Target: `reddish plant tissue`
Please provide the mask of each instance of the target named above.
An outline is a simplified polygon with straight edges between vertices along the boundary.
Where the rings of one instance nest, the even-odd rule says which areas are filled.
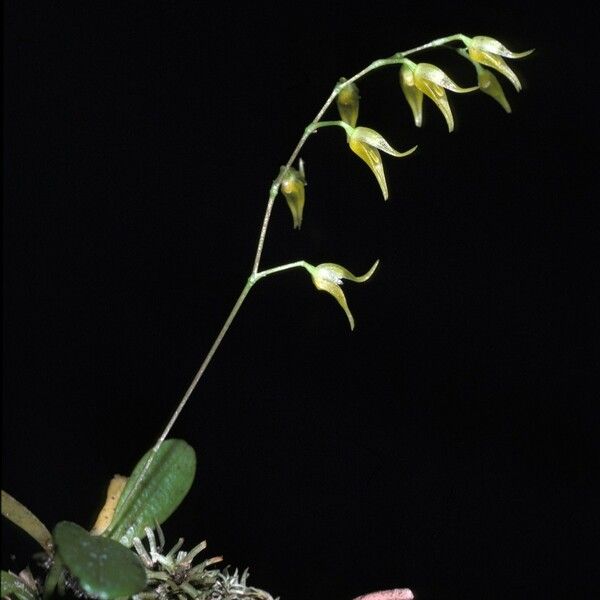
[[[411,590],[407,588],[400,588],[398,589],[384,590],[363,595],[356,598],[353,600],[414,600],[414,596]]]

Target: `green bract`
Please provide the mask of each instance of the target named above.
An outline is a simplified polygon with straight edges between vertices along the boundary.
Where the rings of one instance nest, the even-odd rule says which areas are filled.
[[[103,535],[119,542],[128,547],[132,546],[134,537],[144,538],[144,527],[154,528],[157,523],[161,524],[174,512],[186,495],[194,480],[196,465],[195,451],[184,440],[169,439],[162,444],[153,459],[141,482],[139,480],[145,465],[154,450],[147,452],[137,464],[120,497],[112,522]]]
[[[135,554],[114,540],[92,535],[75,523],[62,521],[54,527],[53,535],[58,555],[72,576],[76,577],[81,588],[89,595],[104,600],[130,596],[143,590],[146,584],[146,574],[141,562]]]

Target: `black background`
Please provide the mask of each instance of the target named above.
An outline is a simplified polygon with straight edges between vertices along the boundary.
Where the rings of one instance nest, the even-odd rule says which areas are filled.
[[[597,562],[589,547],[598,540],[597,498],[592,491],[598,465],[598,313],[593,286],[597,240],[594,132],[598,113],[586,110],[586,97],[594,98],[594,49],[580,28],[587,16],[536,11],[527,6],[474,7],[453,3],[443,10],[418,3],[308,4],[100,3],[10,3],[5,4],[4,392],[3,485],[51,527],[62,518],[90,526],[114,472],[127,473],[158,436],[209,347],[250,271],[269,186],[339,76],[351,76],[371,61],[452,33],[492,35],[514,50],[537,49],[528,59],[511,63],[525,84],[522,94],[503,84],[514,111],[510,116],[485,95],[450,95],[458,128],[449,135],[439,111],[426,99],[424,127],[415,129],[398,85],[396,67],[378,71],[361,82],[361,124],[375,128],[400,150],[419,143],[418,152],[405,159],[384,158],[391,197],[385,204],[370,170],[348,149],[340,130],[321,130],[304,147],[308,184],[303,229],[296,232],[284,201],[276,202],[262,263],[265,268],[302,258],[314,264],[333,261],[361,274],[379,257],[381,267],[369,284],[344,286],[357,326],[353,334],[334,299],[315,291],[306,273],[293,270],[256,285],[172,434],[185,439],[198,451],[198,472],[192,491],[164,528],[171,543],[183,535],[190,546],[206,537],[211,554],[225,554],[226,563],[251,569],[251,583],[287,600],[352,597],[377,589],[410,586],[420,598],[534,598],[598,587]],[[3,521],[3,567],[18,571],[36,546]],[[449,52],[434,51],[419,58],[440,65],[465,86],[474,78],[467,64]]]

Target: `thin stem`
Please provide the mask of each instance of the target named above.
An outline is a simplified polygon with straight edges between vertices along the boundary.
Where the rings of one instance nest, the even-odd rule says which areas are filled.
[[[448,36],[434,40],[428,43],[411,49],[400,53],[401,55],[405,56],[419,52],[424,50],[441,46],[454,41],[460,41],[466,44],[470,39],[462,34],[453,34],[455,35]]]
[[[141,484],[156,455],[162,444],[167,437],[209,364],[216,351],[220,345],[227,332],[250,290],[256,281],[256,277],[250,277],[247,282],[206,356],[168,422],[155,445],[135,485],[127,496],[121,502],[125,502],[127,498],[132,495]]]
[[[349,133],[353,128],[348,124],[343,121],[339,120],[333,121],[321,121],[312,123],[306,128],[310,133],[314,133],[318,129],[324,127],[338,126],[344,128]]]
[[[195,375],[166,426],[155,444],[149,457],[136,483],[127,496],[123,498],[122,502],[126,501],[127,497],[131,496],[141,484],[157,453],[170,432],[212,359],[236,316],[251,288],[258,280],[273,274],[294,268],[311,266],[303,260],[272,268],[251,275],[239,296],[204,360]]]
[[[159,439],[159,443],[165,440],[173,425],[177,419],[202,376],[216,351],[221,343],[230,326],[242,305],[247,295],[255,282],[255,279],[249,278],[226,320],[209,351],[177,407]]]
[[[257,280],[273,274],[294,268],[298,268],[301,267],[306,268],[310,265],[304,261],[297,261],[292,263],[291,263],[258,272],[255,276],[255,280]]]

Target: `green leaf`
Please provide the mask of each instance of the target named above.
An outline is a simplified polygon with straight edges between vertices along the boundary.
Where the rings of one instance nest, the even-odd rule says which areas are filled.
[[[37,591],[33,589],[21,578],[13,573],[2,570],[1,573],[1,594],[2,598],[12,597],[18,600],[38,600],[38,596]]]
[[[138,484],[146,462],[155,449],[149,450],[137,464],[122,493],[110,526],[103,535],[115,540],[128,547],[132,546],[134,537],[144,538],[145,534],[144,527],[154,528],[156,523],[161,524],[174,512],[186,495],[194,480],[196,465],[196,457],[193,448],[183,440],[169,439],[163,443],[154,457],[142,481]]]
[[[146,577],[145,570],[139,558],[132,552],[114,540],[92,535],[75,523],[63,521],[57,524],[53,531],[57,552],[65,566],[73,576],[77,578],[81,587],[87,594],[103,600],[109,600],[121,597],[128,597],[141,591],[146,586]]]
[[[43,523],[28,509],[18,501],[2,489],[1,494],[1,509],[2,515],[6,517],[32,537],[47,551],[52,547],[52,538],[50,533]]]

